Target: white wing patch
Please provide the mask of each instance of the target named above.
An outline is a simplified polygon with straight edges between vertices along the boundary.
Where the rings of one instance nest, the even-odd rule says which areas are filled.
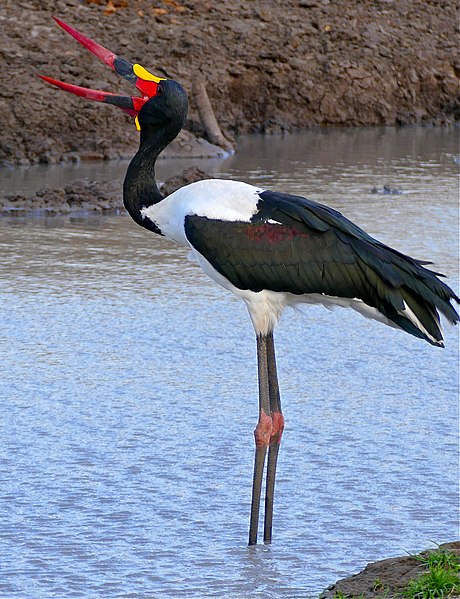
[[[157,226],[166,237],[173,240],[182,245],[189,246],[184,229],[185,217],[189,215],[195,215],[223,221],[238,222],[250,222],[251,217],[257,212],[257,204],[260,199],[259,193],[263,190],[242,182],[214,179],[195,182],[181,188],[157,204],[142,209],[141,213],[143,218],[148,218]]]
[[[404,316],[409,320],[424,334],[434,343],[438,345],[440,342],[429,333],[418,318],[407,304],[407,303],[403,301],[404,306],[404,310],[397,312],[401,315]],[[436,315],[438,324],[440,323],[439,318],[437,312]]]

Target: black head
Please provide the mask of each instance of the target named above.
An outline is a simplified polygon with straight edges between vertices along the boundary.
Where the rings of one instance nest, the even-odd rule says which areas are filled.
[[[181,129],[185,122],[188,108],[188,101],[186,92],[177,81],[169,80],[162,80],[158,85],[156,95],[148,100],[143,106],[140,111],[137,119],[140,127],[141,133],[147,133],[153,130],[162,129]]]

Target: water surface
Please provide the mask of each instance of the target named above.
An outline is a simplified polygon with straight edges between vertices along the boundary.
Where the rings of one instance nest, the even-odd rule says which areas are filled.
[[[286,313],[277,332],[278,361],[286,427],[280,458],[273,545],[246,547],[253,460],[253,430],[257,417],[256,345],[244,305],[208,280],[180,248],[138,227],[125,216],[91,218],[82,215],[62,218],[0,219],[0,349],[0,393],[3,401],[0,423],[0,597],[41,599],[74,597],[129,598],[298,598],[312,597],[340,577],[359,570],[368,562],[458,538],[458,333],[448,328],[444,350],[344,310],[329,312],[319,307]],[[417,257],[432,260],[458,290],[458,168],[452,158],[458,153],[457,131],[410,129],[335,130],[276,138],[242,138],[239,152],[227,161],[199,164],[217,174],[311,197],[339,209],[381,240]],[[112,176],[126,165],[116,164],[88,173],[85,166],[1,172],[4,182],[19,190],[83,176]],[[183,167],[182,162],[166,161],[159,166],[160,179]],[[369,193],[373,186],[399,188],[403,194],[390,196]]]

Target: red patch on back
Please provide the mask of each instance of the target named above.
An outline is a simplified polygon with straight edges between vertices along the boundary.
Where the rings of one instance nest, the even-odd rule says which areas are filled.
[[[246,235],[249,240],[257,242],[267,242],[270,244],[292,241],[295,237],[310,237],[307,233],[300,232],[294,228],[279,224],[275,224],[263,223],[265,224],[247,226]]]

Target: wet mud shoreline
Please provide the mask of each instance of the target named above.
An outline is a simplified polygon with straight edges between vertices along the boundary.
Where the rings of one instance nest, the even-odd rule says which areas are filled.
[[[410,124],[451,125],[459,119],[460,56],[457,41],[460,31],[457,3],[415,0],[334,3],[327,0],[289,0],[280,4],[266,1],[219,3],[194,0],[157,2],[155,6],[144,0],[25,0],[21,3],[5,0],[0,8],[0,52],[4,66],[0,71],[0,100],[2,127],[0,142],[0,165],[54,164],[61,161],[105,160],[131,156],[137,147],[137,134],[128,116],[112,108],[96,105],[50,88],[35,75],[41,73],[79,85],[121,93],[134,93],[130,86],[57,27],[50,16],[57,15],[114,52],[133,62],[138,61],[159,75],[179,79],[191,97],[187,129],[190,135],[205,136],[191,92],[194,82],[203,80],[220,126],[228,138],[243,132],[286,132],[313,126]],[[192,152],[190,138],[179,140],[172,152]]]
[[[416,555],[408,554],[404,556],[391,558],[368,564],[361,572],[341,579],[322,593],[320,599],[333,599],[339,596],[343,598],[348,597],[359,597],[363,599],[386,599],[399,598],[410,580],[416,579],[425,572],[426,568],[419,556],[425,557],[435,549],[431,549]],[[439,549],[452,553],[460,557],[460,541],[440,545]],[[450,594],[452,599],[457,595]]]

